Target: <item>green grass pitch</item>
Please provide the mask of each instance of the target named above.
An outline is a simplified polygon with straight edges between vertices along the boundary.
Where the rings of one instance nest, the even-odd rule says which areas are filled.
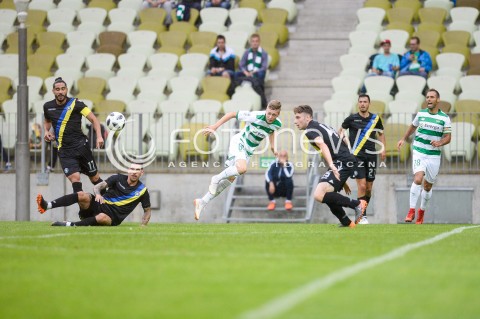
[[[0,318],[236,318],[302,286],[337,270],[387,253],[403,245],[424,240],[449,231],[462,225],[361,225],[354,230],[338,228],[334,225],[302,224],[152,224],[145,228],[130,224],[113,227],[51,227],[45,223],[0,222]],[[307,298],[275,318],[480,318],[480,228],[473,228],[410,252],[405,255],[363,271]]]

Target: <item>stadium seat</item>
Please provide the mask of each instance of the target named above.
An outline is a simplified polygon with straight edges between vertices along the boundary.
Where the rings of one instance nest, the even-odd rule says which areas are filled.
[[[462,21],[474,25],[477,19],[479,14],[479,10],[475,8],[469,7],[455,7],[450,10],[450,14],[451,16],[452,22],[458,22]]]
[[[231,24],[242,23],[253,25],[255,25],[256,20],[258,14],[256,9],[244,7],[244,8],[239,7],[241,8],[233,8],[229,10],[229,16]]]
[[[407,8],[413,10],[413,19],[414,21],[418,21],[418,12],[421,7],[422,7],[422,3],[420,1],[410,0],[398,0],[394,2],[394,8]]]
[[[122,69],[128,68],[137,70],[141,72],[143,72],[147,60],[147,56],[143,54],[126,53],[119,56],[117,60],[120,67]]]
[[[409,36],[413,34],[415,30],[413,26],[414,25],[408,24],[410,23],[396,22],[392,22],[386,26],[386,30],[402,30],[408,32]]]
[[[141,24],[146,23],[158,23],[163,25],[167,13],[166,13],[165,9],[161,8],[145,8],[147,9],[142,9],[139,13],[139,17]]]
[[[249,106],[237,100],[228,100],[224,102],[223,103],[223,112],[226,113],[233,112],[237,112],[241,110],[251,110],[251,105]]]
[[[251,8],[256,10],[258,15],[259,13],[260,15],[260,11],[267,7],[266,6],[264,2],[265,1],[251,0],[241,0],[239,3],[239,7],[242,8]]]
[[[214,47],[216,43],[216,39],[217,35],[215,33],[211,32],[206,32],[197,31],[190,33],[188,38],[189,42],[192,46],[200,45],[204,45],[209,47],[212,48]]]
[[[253,25],[245,23],[233,23],[235,24],[230,24],[228,28],[228,31],[241,32],[245,32],[250,36],[254,33],[258,33],[255,25]],[[274,31],[270,31],[268,32],[272,32]]]
[[[219,7],[207,7],[209,8],[205,8],[200,11],[200,17],[203,23],[208,21],[209,22],[217,22],[217,23],[225,25],[229,15],[229,10]]]
[[[411,24],[415,13],[413,9],[412,8],[402,7],[395,7],[386,11],[386,16],[389,23],[402,23]]]
[[[475,150],[475,144],[472,140],[473,134],[474,136],[475,127],[473,124],[464,122],[452,122],[452,128],[451,139],[450,143],[443,146],[443,153],[445,157],[448,161],[452,161],[452,156],[460,156],[464,157],[466,161],[471,161],[473,158]]]
[[[5,36],[15,31],[14,24],[16,20],[17,16],[17,14],[15,10],[9,9],[0,9],[0,33],[4,34]]]
[[[77,16],[81,24],[86,23],[92,23],[96,24],[103,25],[108,13],[107,10],[101,8],[93,7],[87,7],[89,8],[85,8],[78,11]]]
[[[470,54],[470,50],[468,47],[460,45],[454,44],[450,44],[445,46],[442,50],[442,54],[452,53],[456,53],[460,54],[464,56],[464,64],[463,62],[462,68],[468,68],[469,64]]]
[[[49,92],[53,89],[53,85],[56,78],[57,77],[54,76],[44,79],[44,86],[47,92]],[[66,84],[68,89],[71,90],[75,85],[74,79],[70,77],[66,76],[67,77],[62,77],[62,80],[65,81]]]
[[[168,97],[169,102],[170,101],[178,101],[187,102],[190,106],[194,101],[198,100],[198,96],[195,93],[188,89],[176,89],[178,90],[172,92]]]
[[[6,38],[6,40],[8,47],[5,51],[6,54],[18,54],[18,32],[13,32],[15,33],[10,33]],[[31,54],[33,53],[32,46],[35,40],[35,35],[32,30],[27,29],[27,54]],[[38,32],[44,32],[42,31],[44,30],[40,31]],[[17,62],[18,64],[18,59]]]
[[[266,8],[260,11],[260,18],[265,25],[265,23],[272,24],[282,24],[282,25],[286,24],[288,16],[288,12],[284,9],[274,8]]]
[[[91,0],[88,4],[87,6],[90,8],[101,8],[107,10],[105,11],[109,11],[115,8],[116,8],[116,3],[112,0]]]
[[[418,105],[417,103],[413,101],[409,101],[395,100],[396,101],[391,101],[388,105],[388,111],[392,114],[406,114],[410,115],[415,114],[418,110]],[[410,118],[410,123],[412,120],[412,118]]]
[[[27,76],[27,84],[29,88],[28,94],[30,107],[34,105],[32,104],[36,101],[37,101],[41,100],[40,91],[42,90],[43,84],[43,79],[39,77],[35,76],[29,76],[31,75]],[[18,86],[19,82],[18,78],[14,80],[13,84],[14,88]],[[13,98],[14,99],[15,99],[16,93],[15,94]]]
[[[461,77],[459,81],[459,82],[462,92],[474,91],[478,91],[480,87],[480,76],[478,75],[471,75],[473,76],[469,76]]]
[[[398,158],[399,162],[404,162],[408,159],[410,152],[410,143],[406,142],[400,150],[397,149],[397,145],[399,137],[403,136],[409,127],[409,125],[398,123],[386,123],[384,126],[384,131],[389,133],[385,134],[386,140],[386,144],[385,149],[387,157]]]
[[[212,32],[216,34],[220,34],[226,31],[227,31],[227,27],[224,25],[217,22],[203,22],[199,27],[199,31],[206,32]]]
[[[86,58],[86,64],[89,69],[85,72],[85,76],[90,77],[88,76],[96,75],[101,76],[104,80],[114,76],[113,67],[116,61],[115,55],[108,53],[97,53],[92,55],[91,55]]]
[[[169,80],[167,85],[168,89],[172,91],[172,92],[179,91],[186,91],[191,93],[195,93],[198,90],[200,82],[199,82],[198,78],[190,76],[181,76],[177,77],[174,77]]]
[[[461,54],[457,53],[442,53],[436,56],[436,60],[438,65],[438,69],[436,72],[437,75],[451,75],[458,79],[462,76],[462,67],[465,61],[465,56]]]
[[[392,8],[392,5],[390,1],[388,0],[368,0],[364,2],[364,7],[370,7],[381,8],[385,10]]]
[[[115,111],[121,113],[125,112],[126,108],[126,104],[120,101],[108,100],[103,100],[98,103],[95,103],[94,108],[94,112],[95,112],[98,119],[101,123],[104,123],[106,118],[110,113]]]
[[[377,33],[377,34],[383,31],[384,31],[384,29],[382,25],[379,25],[375,23],[364,22],[357,25],[355,30],[358,31],[371,31]]]
[[[376,53],[375,46],[376,41],[378,36],[375,32],[369,31],[354,31],[349,33],[349,38],[351,45],[349,49],[350,53],[356,52],[360,52],[364,53],[368,55]]]
[[[208,122],[201,123],[199,122],[194,122],[185,124],[181,127],[182,131],[180,134],[183,140],[189,141],[186,143],[180,143],[179,148],[180,157],[183,161],[187,161],[189,157],[198,157],[205,162],[208,158],[208,153],[210,150],[210,146],[208,140],[208,138],[201,133],[205,126],[212,124]]]
[[[445,9],[441,8],[431,7],[432,8],[424,7],[426,8],[421,8],[418,13],[419,15],[420,22],[422,23],[443,24],[445,20],[447,15],[447,11]]]
[[[220,112],[223,104],[218,101],[214,100],[202,99],[204,100],[199,100],[192,103],[191,109],[193,113],[194,114],[201,119],[203,116],[205,120],[206,119],[210,117],[209,114],[215,114],[216,118]],[[207,120],[203,122],[209,123],[213,123],[214,121]]]
[[[252,110],[256,111],[261,109],[261,98],[253,89],[249,88],[240,88],[239,90],[238,86],[235,92],[232,96],[232,100],[238,101],[242,103],[246,103],[252,106]]]
[[[85,58],[81,55],[72,54],[64,53],[66,54],[61,54],[57,56],[56,57],[56,63],[59,69],[72,69],[77,71],[81,71],[85,61]]]
[[[426,84],[426,79],[421,76],[409,75],[406,75],[399,77],[396,79],[396,83],[397,87],[400,92],[404,91],[408,91],[417,93],[418,94],[422,94]]]
[[[160,34],[159,39],[161,46],[160,50],[164,47],[170,47],[181,48],[183,49],[186,43],[187,37],[187,36],[184,32],[178,31],[171,31]]]
[[[418,31],[414,33],[414,36],[416,36],[420,39],[420,43],[423,45],[421,46],[425,45],[436,48],[441,42],[441,36],[439,32],[438,31],[428,30],[424,30],[422,31]]]
[[[328,125],[332,127],[336,130],[338,130],[346,117],[348,117],[354,108],[355,102],[350,101],[346,100],[328,100],[324,102],[323,106],[325,114],[323,122]]]
[[[188,53],[181,56],[180,57],[180,62],[182,69],[195,69],[204,71],[207,66],[209,59],[210,58],[206,55],[198,53]]]
[[[345,54],[340,57],[340,63],[342,67],[342,71],[340,75],[353,75],[357,76],[362,79],[363,79],[366,74],[366,68],[369,60],[369,56],[364,54]]]
[[[57,8],[68,9],[72,9],[78,12],[80,10],[86,7],[85,2],[84,4],[83,0],[63,0],[59,2]]]
[[[127,8],[134,9],[137,13],[141,11],[143,9],[142,4],[143,1],[141,0],[123,0],[119,2],[118,3],[118,8]]]
[[[28,30],[35,34],[45,31],[45,27],[44,27],[46,20],[47,16],[47,12],[42,10],[28,10],[26,25],[28,25]]]
[[[344,91],[357,94],[362,84],[362,81],[357,77],[349,75],[346,75],[342,76],[338,76],[332,79],[331,81],[334,92],[339,92]]]
[[[407,32],[403,30],[385,30],[379,34],[379,37],[381,41],[388,39],[391,41],[391,52],[399,54],[404,54],[406,50],[406,46],[408,39],[409,41],[410,34]],[[383,53],[383,49],[381,49],[381,53]]]
[[[145,114],[153,120],[157,109],[157,103],[151,102],[152,101],[138,100],[134,100],[127,104],[126,109],[127,113],[140,113]]]
[[[456,7],[470,7],[475,8],[478,10],[480,10],[480,0],[457,0],[456,3]]]
[[[158,112],[164,115],[165,117],[165,114],[173,113],[182,114],[184,118],[188,112],[189,112],[191,103],[184,101],[172,100],[169,100],[159,103]]]
[[[260,32],[276,32],[279,38],[279,44],[281,45],[285,44],[289,37],[289,33],[288,29],[285,25],[279,24],[275,24],[265,23],[257,30]]]
[[[173,113],[171,114],[165,114],[155,123],[151,129],[155,143],[156,157],[166,157],[170,162],[176,159],[178,155],[178,147],[179,143],[172,143],[173,140],[177,139],[178,132],[177,130],[181,128],[185,121],[184,116],[183,117],[178,114]]]
[[[49,46],[61,49],[65,40],[65,34],[58,32],[42,32],[38,34],[37,33],[36,39],[40,47],[45,46]]]
[[[453,7],[453,2],[452,2],[448,0],[426,0],[424,3],[424,7],[427,8],[440,8],[445,10],[447,14],[446,17],[447,20],[450,16],[450,11]]]
[[[373,77],[369,77],[365,78],[364,82],[367,92],[370,96],[372,100],[379,100],[387,103],[394,99],[390,94],[390,93],[394,85],[394,81],[391,77],[383,76],[375,76]]]

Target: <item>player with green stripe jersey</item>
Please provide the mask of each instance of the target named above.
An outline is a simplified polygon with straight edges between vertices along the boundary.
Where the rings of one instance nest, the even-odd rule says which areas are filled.
[[[438,91],[434,89],[430,89],[426,96],[427,108],[418,112],[415,118],[402,139],[398,143],[399,150],[410,135],[415,132],[412,145],[413,151],[412,162],[414,177],[410,192],[410,209],[405,219],[405,222],[412,222],[415,218],[417,200],[421,193],[421,202],[416,223],[423,224],[424,215],[427,204],[432,195],[432,187],[435,181],[439,171],[441,160],[441,147],[449,143],[451,139],[451,122],[449,116],[439,109],[440,95]]]
[[[247,111],[230,112],[226,114],[216,123],[210,126],[205,129],[205,135],[213,134],[221,125],[234,118],[240,121],[246,122],[246,126],[242,131],[231,138],[226,163],[227,168],[219,174],[212,177],[208,192],[203,197],[194,200],[194,216],[197,221],[202,211],[207,204],[229,186],[230,186],[237,176],[242,175],[246,173],[249,160],[255,150],[266,137],[268,137],[272,152],[276,155],[274,148],[275,144],[275,137],[274,132],[280,129],[282,124],[278,117],[280,113],[281,103],[275,99],[269,102],[265,111],[259,111],[255,112]]]

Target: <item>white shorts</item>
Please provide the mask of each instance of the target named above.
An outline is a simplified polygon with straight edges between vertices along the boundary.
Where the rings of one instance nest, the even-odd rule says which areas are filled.
[[[415,175],[418,172],[424,172],[426,181],[432,184],[436,181],[436,178],[438,174],[441,162],[441,157],[430,157],[414,151],[412,156],[412,160],[413,172]]]
[[[249,161],[251,156],[246,152],[245,146],[241,143],[240,139],[241,137],[241,133],[238,133],[232,137],[230,141],[228,155],[227,159],[225,163],[226,166],[229,167],[233,166],[237,160],[246,160],[247,165]]]

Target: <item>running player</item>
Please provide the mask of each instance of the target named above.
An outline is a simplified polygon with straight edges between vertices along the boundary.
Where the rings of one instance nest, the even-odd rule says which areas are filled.
[[[323,157],[328,165],[329,169],[321,178],[314,192],[314,197],[318,202],[325,203],[339,220],[342,226],[346,227],[355,228],[356,224],[360,221],[368,202],[363,199],[358,200],[349,198],[338,193],[343,187],[348,194],[350,191],[346,182],[348,178],[356,175],[357,160],[350,152],[348,147],[344,140],[341,140],[337,132],[332,128],[326,125],[313,120],[313,111],[311,107],[307,105],[301,105],[294,108],[295,119],[294,122],[298,129],[307,131],[305,134],[311,144],[317,151],[321,151]],[[343,207],[349,207],[355,210],[355,220],[353,223],[346,214]]]
[[[215,131],[226,122],[234,118],[238,120],[248,122],[243,130],[237,134],[233,136],[230,142],[228,155],[226,163],[227,168],[217,175],[212,177],[208,192],[200,199],[194,199],[194,216],[197,221],[200,218],[201,212],[210,201],[217,196],[233,182],[237,176],[242,175],[246,173],[249,160],[258,145],[268,136],[271,149],[274,154],[277,155],[275,151],[275,137],[274,132],[280,128],[282,124],[278,118],[281,108],[281,103],[277,100],[273,100],[269,102],[265,111],[258,111],[252,112],[248,111],[230,112],[226,114],[216,123],[207,127],[204,132],[207,136]]]
[[[58,156],[65,175],[71,182],[74,193],[82,191],[82,184],[80,181],[80,173],[86,174],[94,185],[102,182],[91,150],[88,146],[88,140],[81,130],[81,124],[82,116],[84,116],[92,123],[96,133],[97,138],[96,147],[101,148],[104,144],[99,121],[84,103],[74,98],[67,97],[68,89],[65,81],[60,77],[55,79],[53,86],[53,92],[55,99],[44,103],[44,115],[45,141],[50,142],[56,140],[58,147]]]
[[[412,162],[414,178],[410,191],[410,208],[404,222],[412,222],[415,218],[417,200],[421,193],[421,201],[416,222],[416,224],[422,224],[424,219],[424,215],[427,204],[432,195],[432,187],[435,181],[439,171],[441,160],[441,146],[449,144],[451,140],[451,122],[449,116],[439,109],[440,95],[438,91],[434,89],[429,89],[426,95],[427,108],[418,112],[415,118],[403,137],[397,144],[398,150],[402,147],[409,136],[414,133]],[[423,183],[423,192],[422,189],[422,181]]]
[[[94,195],[84,192],[75,193],[66,195],[50,202],[46,201],[41,194],[37,195],[37,199],[38,211],[43,214],[47,210],[59,207],[69,206],[78,203],[80,210],[80,214],[81,220],[76,222],[54,222],[51,226],[115,226],[120,225],[125,218],[134,210],[137,204],[141,202],[144,212],[141,225],[146,226],[150,219],[151,213],[149,193],[145,185],[139,179],[144,173],[142,165],[137,164],[131,164],[127,176],[120,174],[110,176],[107,180],[97,184],[94,187]],[[106,189],[104,196],[100,193]]]
[[[338,134],[343,138],[344,130],[349,130],[349,142],[352,147],[352,153],[357,157],[358,166],[356,179],[357,183],[357,198],[366,200],[367,207],[371,198],[373,183],[375,179],[377,163],[376,138],[376,134],[378,134],[378,139],[384,147],[380,154],[382,162],[386,158],[385,145],[386,145],[382,121],[378,114],[369,113],[370,97],[366,94],[361,94],[358,98],[358,104],[359,112],[349,116],[344,120]],[[368,224],[366,209],[359,224]]]

